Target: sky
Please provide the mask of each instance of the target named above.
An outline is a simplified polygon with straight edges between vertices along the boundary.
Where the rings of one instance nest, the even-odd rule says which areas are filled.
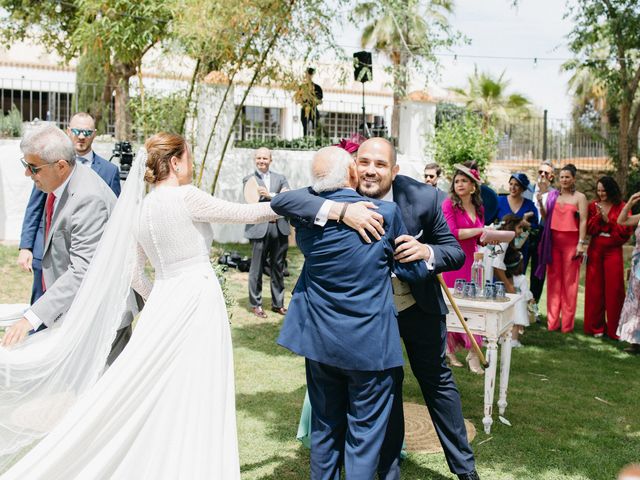
[[[566,36],[572,28],[570,20],[563,19],[567,4],[562,0],[520,0],[518,7],[511,7],[511,0],[455,0],[455,14],[450,19],[452,25],[469,38],[471,44],[453,47],[448,54],[458,54],[458,58],[440,56],[441,65],[440,78],[436,83],[440,88],[431,89],[437,94],[441,88],[465,85],[465,79],[473,72],[475,65],[481,71],[489,72],[496,76],[503,72],[510,83],[509,91],[521,93],[528,97],[539,111],[547,109],[551,118],[569,118],[571,109],[571,100],[567,93],[567,83],[571,73],[560,72],[560,65],[571,56],[567,46]],[[358,45],[359,32],[352,27],[340,32],[336,41],[342,45]],[[464,55],[484,57],[526,57],[526,60],[495,58],[468,58]],[[544,60],[549,57],[561,60]],[[533,58],[539,59],[535,65]]]

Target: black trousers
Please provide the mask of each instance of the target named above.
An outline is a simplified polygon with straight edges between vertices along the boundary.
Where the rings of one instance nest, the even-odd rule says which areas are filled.
[[[280,234],[277,227],[276,223],[269,223],[266,235],[261,239],[252,239],[252,256],[249,274],[249,300],[251,307],[262,306],[262,278],[264,270],[265,261],[268,255],[270,259],[271,270],[270,277],[272,308],[279,308],[284,307],[284,262],[288,246],[288,237]]]
[[[538,239],[535,243],[532,242],[529,249],[530,257],[530,290],[536,302],[539,303],[542,293],[546,275],[546,270],[541,280],[536,276],[535,272],[539,264],[538,245],[539,240],[542,236],[543,230],[542,226],[539,231]]]
[[[445,316],[427,315],[417,304],[399,313],[398,319],[400,331],[407,353],[412,371],[418,382],[437,434],[443,448],[450,471],[458,475],[475,471],[475,462],[473,453],[468,441],[462,410],[460,396],[450,368],[446,363],[446,341],[447,333]],[[379,476],[384,479],[398,478],[395,473],[404,436],[404,420],[402,406],[402,396],[401,391],[396,394],[393,411],[381,456]]]

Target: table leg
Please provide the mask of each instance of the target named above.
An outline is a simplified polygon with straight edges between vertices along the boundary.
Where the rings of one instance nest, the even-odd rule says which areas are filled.
[[[502,336],[501,355],[501,364],[499,398],[498,402],[499,412],[500,415],[504,415],[505,410],[508,404],[507,401],[507,395],[509,379],[511,355],[512,349],[511,342],[512,334],[510,329]]]
[[[485,371],[484,411],[484,416],[482,421],[484,426],[485,433],[489,435],[492,423],[492,410],[494,397],[497,363],[497,338],[488,339],[486,354],[486,358],[489,365]]]

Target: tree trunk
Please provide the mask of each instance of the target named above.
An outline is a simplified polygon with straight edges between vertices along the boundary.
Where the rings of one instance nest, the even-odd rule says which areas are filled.
[[[129,108],[129,101],[130,97],[129,90],[129,79],[136,73],[136,69],[135,65],[127,64],[116,62],[113,68],[113,76],[115,92],[115,136],[117,141],[132,141],[132,125],[131,114]]]
[[[399,141],[400,111],[401,106],[400,103],[406,92],[406,73],[405,69],[406,67],[403,63],[403,57],[401,51],[392,51],[390,55],[394,68],[393,106],[391,124],[391,136],[398,145]]]
[[[621,105],[620,112],[618,138],[618,154],[619,156],[616,176],[623,195],[626,198],[629,167],[631,154],[630,149],[630,130],[630,106],[629,102],[625,100]]]

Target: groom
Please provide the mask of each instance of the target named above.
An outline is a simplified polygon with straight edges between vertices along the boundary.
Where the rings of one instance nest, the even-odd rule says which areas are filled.
[[[392,267],[398,277],[417,282],[428,276],[424,262],[393,263],[394,239],[406,232],[397,207],[390,202],[378,202],[378,211],[384,218],[387,231],[381,241],[370,244],[363,242],[357,233],[340,222],[350,205],[364,199],[354,190],[358,183],[356,167],[348,153],[337,147],[326,147],[316,152],[312,167],[314,188],[321,198],[341,202],[344,206],[337,220],[329,222],[323,228],[294,221],[297,243],[306,258],[277,343],[306,358],[307,383],[312,412],[311,449],[311,480],[339,480],[342,468],[349,480],[369,480],[375,476],[396,392],[401,383],[403,358],[391,285]]]
[[[69,310],[82,281],[116,201],[115,195],[106,183],[89,167],[77,164],[75,150],[71,140],[63,131],[52,125],[46,125],[33,129],[23,138],[20,147],[24,155],[22,161],[26,175],[32,179],[36,188],[46,193],[44,246],[42,262],[43,273],[42,278],[44,293],[25,314],[23,318],[7,329],[1,344],[8,346],[21,342],[30,331],[52,326],[57,321]],[[130,336],[130,316],[126,317],[125,324],[118,332],[108,363],[123,349]]]
[[[413,374],[417,379],[436,431],[443,447],[449,468],[461,480],[475,480],[479,478],[475,468],[475,459],[467,438],[459,393],[450,368],[446,363],[446,308],[438,281],[434,273],[459,269],[464,261],[464,253],[445,222],[434,189],[403,175],[398,175],[395,148],[384,138],[370,138],[359,147],[356,160],[359,179],[358,192],[368,197],[396,202],[410,235],[397,238],[396,258],[401,262],[425,260],[433,273],[425,282],[409,282],[410,293],[404,296],[399,309],[398,322]],[[303,189],[284,193],[273,199],[271,206],[278,214],[288,216],[301,223],[321,225],[339,216],[344,203],[319,197]],[[401,389],[397,392],[390,429],[383,449],[379,474],[381,478],[398,478],[398,463],[404,430]],[[343,220],[368,240],[367,231],[379,237],[379,231],[383,231],[377,213],[358,205],[350,206]],[[343,246],[345,253],[350,253],[347,247]]]

